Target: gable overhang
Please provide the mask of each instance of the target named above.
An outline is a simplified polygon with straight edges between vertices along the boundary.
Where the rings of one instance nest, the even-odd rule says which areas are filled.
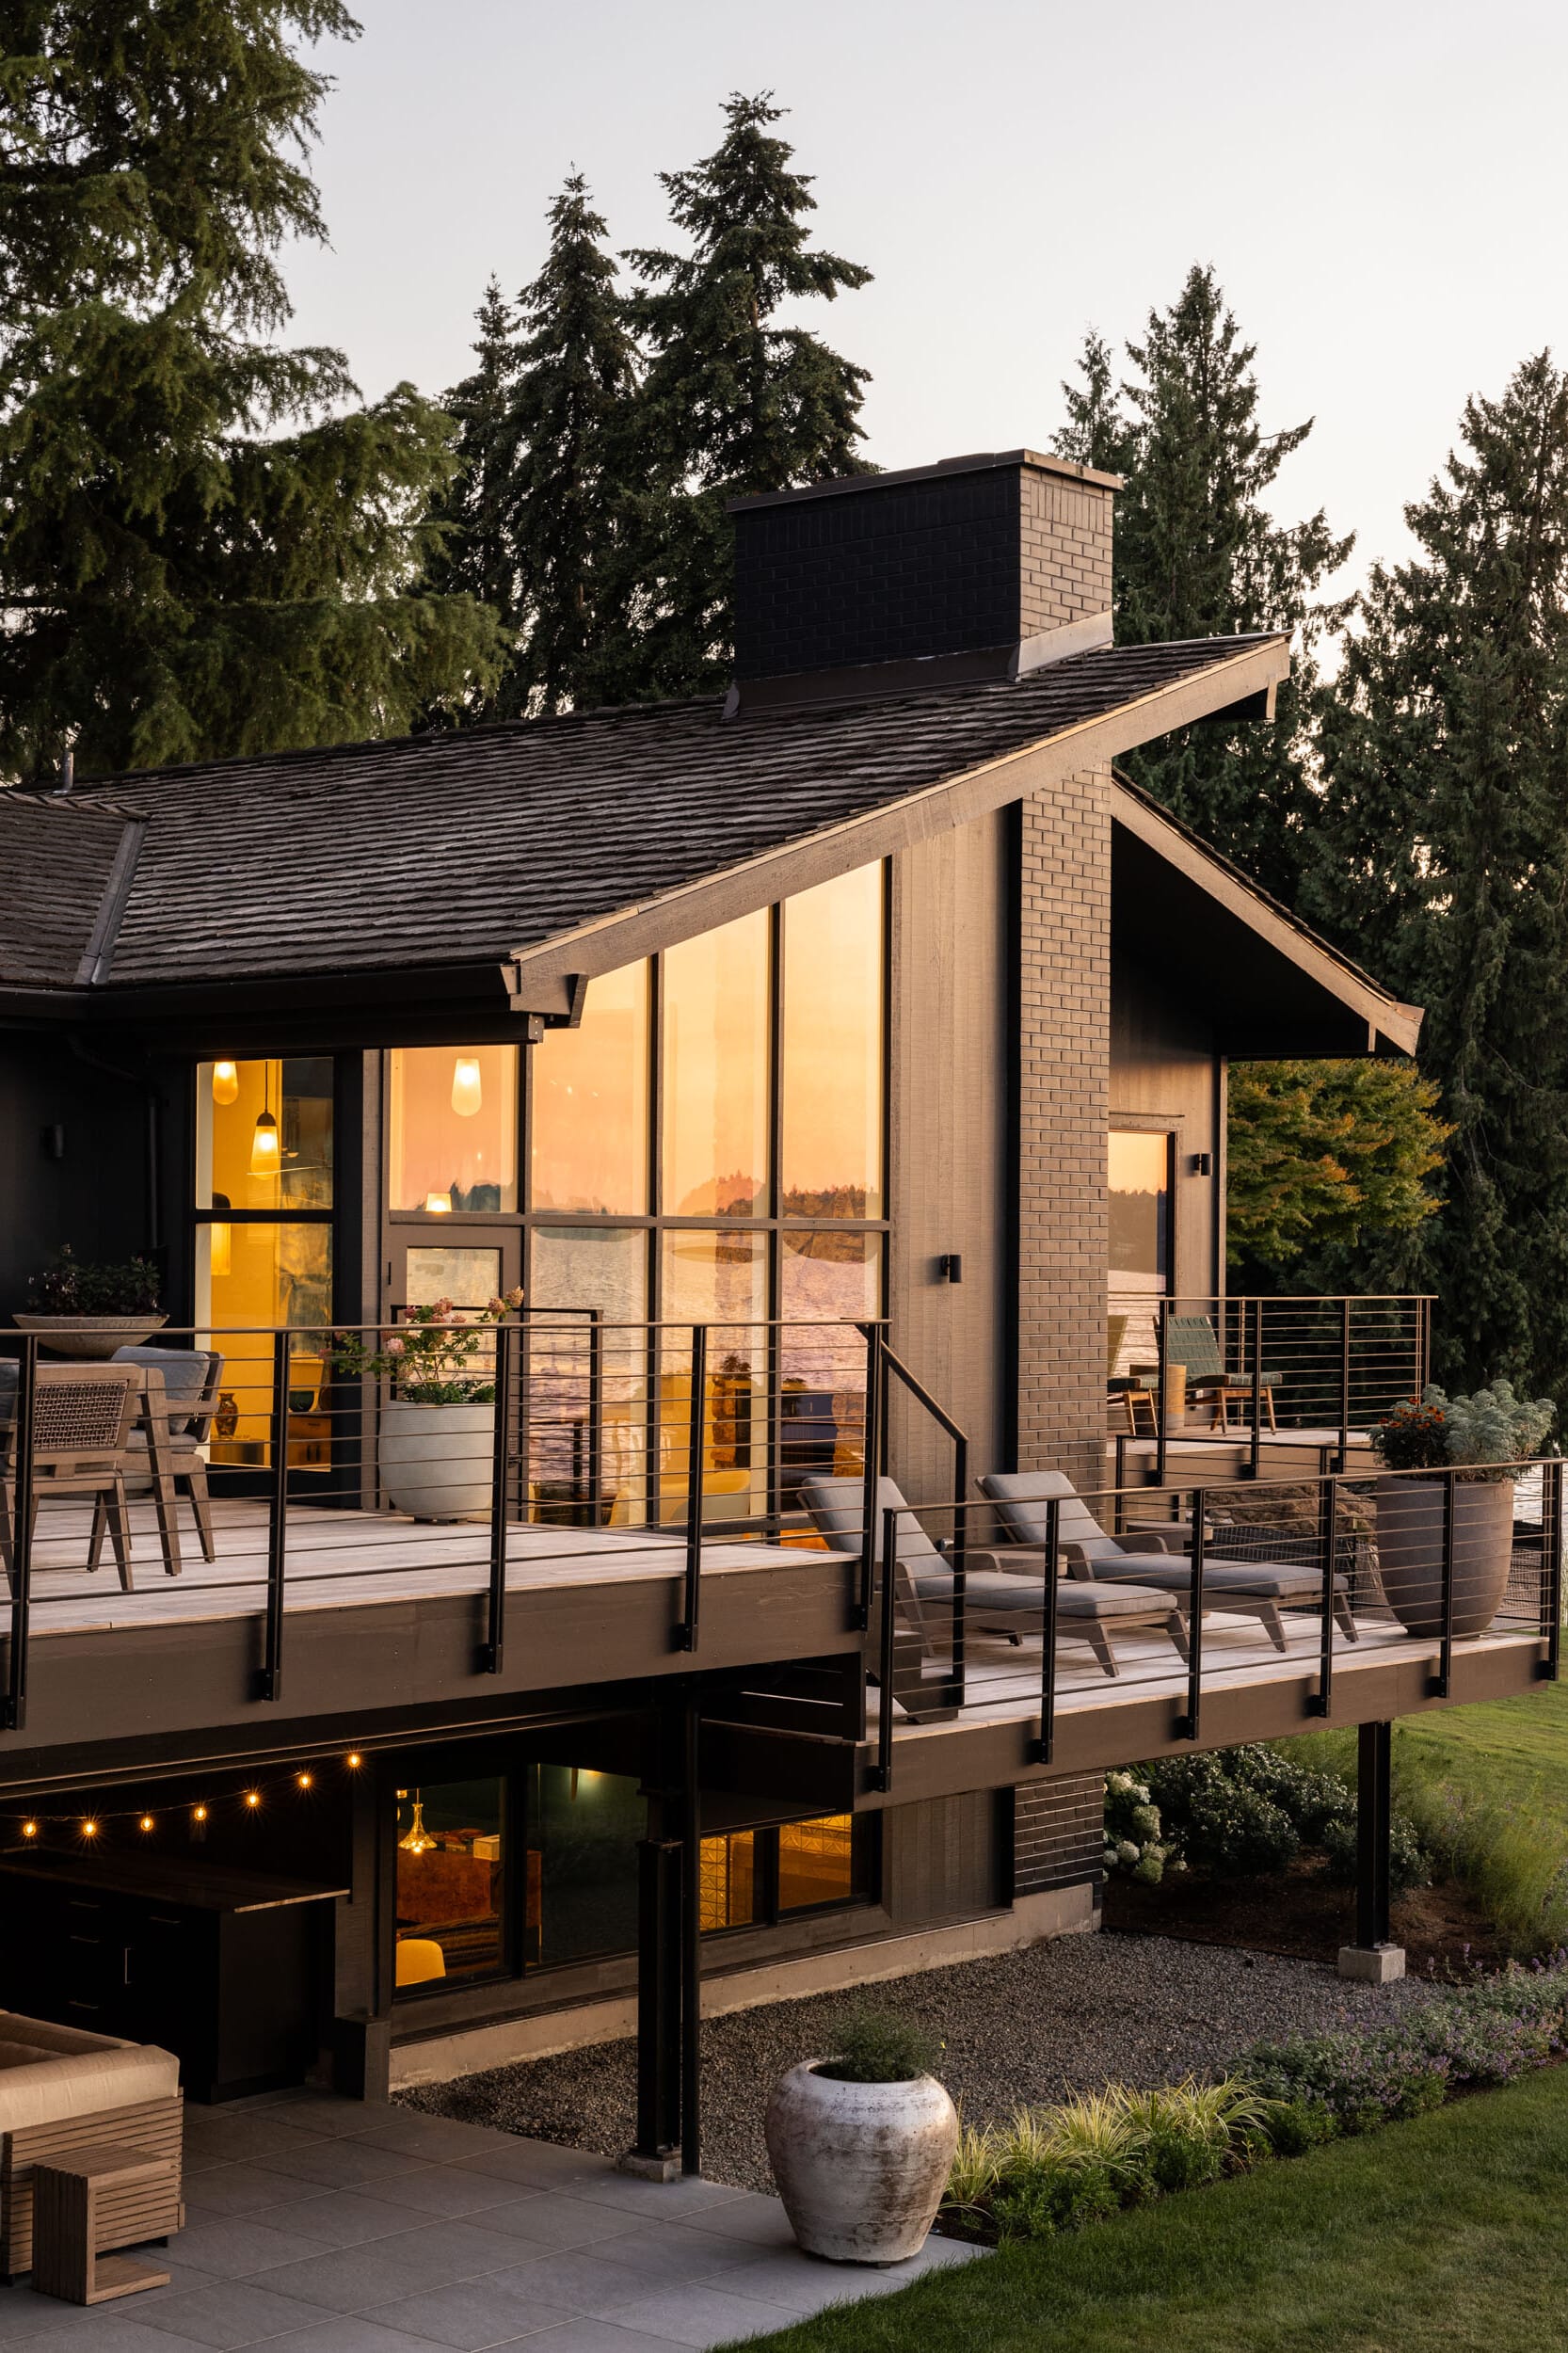
[[[1136,789],[1116,778],[1110,789],[1112,826],[1112,942],[1113,955],[1128,957],[1167,986],[1177,986],[1204,1006],[1218,1051],[1231,1059],[1352,1057],[1384,1051],[1415,1053],[1423,1017],[1422,1008],[1402,1003],[1299,923]]]
[[[515,952],[507,982],[520,1010],[548,1012],[571,976],[596,977],[1000,809],[1082,771],[1100,768],[1147,741],[1237,707],[1272,716],[1275,688],[1289,673],[1288,639],[1284,636],[1251,642],[1240,652],[1037,742],[752,858]]]

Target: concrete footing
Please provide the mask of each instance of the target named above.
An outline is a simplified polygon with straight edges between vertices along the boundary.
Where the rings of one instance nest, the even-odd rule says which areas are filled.
[[[634,2178],[667,2184],[681,2177],[682,2168],[680,2152],[671,2152],[657,2155],[645,2155],[633,2150],[623,2153],[616,2161],[616,2170]]]
[[[1405,1949],[1390,1943],[1369,1946],[1350,1945],[1340,1948],[1337,1958],[1337,1973],[1342,1978],[1372,1985],[1386,1985],[1402,1979],[1406,1974]]]

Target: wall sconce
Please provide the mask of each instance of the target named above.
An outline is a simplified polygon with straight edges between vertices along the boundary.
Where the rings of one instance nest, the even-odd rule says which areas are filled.
[[[937,1260],[937,1278],[952,1285],[962,1282],[962,1254],[950,1252],[939,1257]]]
[[[481,1066],[477,1057],[459,1055],[455,1063],[451,1093],[451,1105],[456,1115],[472,1118],[481,1111],[483,1102]]]
[[[1192,1155],[1191,1163],[1192,1173],[1198,1176],[1208,1176],[1212,1171],[1212,1157],[1209,1152],[1200,1151]]]
[[[220,1106],[232,1105],[239,1095],[239,1079],[236,1062],[231,1060],[217,1060],[212,1066],[211,1089],[214,1104]]]

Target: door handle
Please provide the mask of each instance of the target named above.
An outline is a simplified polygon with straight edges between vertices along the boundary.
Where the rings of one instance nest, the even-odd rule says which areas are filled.
[[[128,1944],[122,1949],[122,1985],[128,1988],[132,1986],[131,1963],[132,1948]]]

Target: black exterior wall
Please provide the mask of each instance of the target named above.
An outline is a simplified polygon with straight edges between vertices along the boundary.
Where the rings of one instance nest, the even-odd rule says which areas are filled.
[[[154,1161],[162,1144],[161,1133],[150,1148],[150,1107],[161,1099],[156,1080],[97,1045],[83,1048],[64,1032],[0,1037],[0,1313],[24,1305],[27,1277],[48,1263],[67,1241],[79,1259],[120,1260],[156,1249],[162,1204]]]

